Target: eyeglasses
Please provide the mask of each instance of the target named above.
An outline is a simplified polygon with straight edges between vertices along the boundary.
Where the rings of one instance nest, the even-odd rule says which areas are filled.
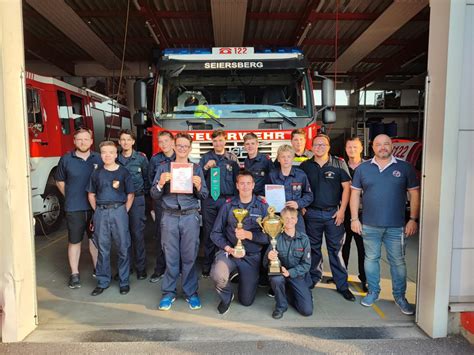
[[[320,148],[328,147],[327,146],[327,144],[313,144],[313,147]]]
[[[185,150],[190,148],[190,145],[180,145],[178,144],[174,146],[178,149]]]

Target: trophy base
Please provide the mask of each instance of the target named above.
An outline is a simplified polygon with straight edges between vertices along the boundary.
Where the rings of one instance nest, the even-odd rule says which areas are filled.
[[[244,257],[245,255],[245,249],[234,249],[234,256],[237,257]]]
[[[269,269],[268,275],[271,276],[281,275],[281,267],[279,266],[270,266]]]

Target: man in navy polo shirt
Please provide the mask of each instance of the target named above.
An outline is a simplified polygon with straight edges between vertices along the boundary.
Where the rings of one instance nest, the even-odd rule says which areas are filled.
[[[322,279],[322,256],[321,249],[323,232],[325,236],[331,271],[338,291],[347,301],[355,301],[355,297],[348,287],[347,270],[341,256],[341,252],[344,241],[345,231],[343,223],[346,208],[349,202],[350,190],[350,177],[347,165],[343,159],[329,155],[330,145],[330,138],[323,134],[318,134],[313,140],[312,150],[315,157],[302,163],[300,167],[307,174],[314,196],[314,200],[308,207],[305,215],[306,231],[310,238],[312,253],[312,262],[310,273],[314,286]]]
[[[122,149],[117,159],[117,163],[123,166],[130,172],[135,189],[133,204],[128,214],[129,218],[129,225],[131,238],[130,257],[131,263],[133,259],[138,281],[147,278],[146,267],[146,262],[145,239],[144,233],[146,220],[145,207],[145,194],[149,194],[150,185],[148,173],[148,160],[145,154],[134,150],[133,148],[136,138],[134,133],[130,129],[120,130],[119,137],[119,143]]]
[[[65,197],[65,203],[66,219],[68,231],[68,258],[71,271],[68,286],[73,289],[81,287],[79,272],[79,263],[81,252],[81,243],[83,239],[83,235],[87,230],[89,237],[89,250],[92,257],[94,271],[97,261],[97,249],[94,245],[91,238],[92,236],[88,229],[92,215],[92,210],[87,197],[86,188],[89,182],[90,176],[94,170],[103,165],[100,155],[90,150],[93,143],[92,132],[88,129],[81,128],[74,133],[74,140],[75,150],[67,153],[60,159],[56,172],[55,177],[57,187]]]
[[[369,293],[362,299],[361,304],[368,307],[373,305],[378,298],[380,291],[380,259],[382,242],[385,246],[392,278],[392,291],[395,302],[404,314],[411,315],[416,311],[413,306],[409,304],[405,297],[406,287],[405,238],[415,234],[418,228],[419,202],[420,197],[419,186],[414,168],[407,162],[392,157],[392,140],[384,134],[376,136],[373,143],[374,158],[360,165],[355,171],[350,202],[351,218],[351,228],[354,232],[362,235],[365,249],[365,259],[364,263]],[[405,214],[406,196],[407,190],[410,196],[410,219],[405,225]],[[358,214],[361,193],[362,191],[362,220],[363,224],[359,221]]]
[[[269,172],[275,168],[275,167],[269,155],[260,153],[258,151],[259,142],[257,136],[253,133],[248,133],[243,137],[244,147],[248,155],[244,162],[244,169],[252,173],[255,183],[254,193],[258,196],[265,196],[265,184],[270,184]]]

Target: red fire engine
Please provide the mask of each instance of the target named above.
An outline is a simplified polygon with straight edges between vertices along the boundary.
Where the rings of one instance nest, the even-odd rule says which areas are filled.
[[[309,147],[314,136],[321,127],[315,122],[318,112],[315,107],[312,78],[308,64],[302,52],[296,48],[282,48],[274,50],[256,50],[251,47],[228,47],[204,49],[185,49],[173,48],[164,50],[156,63],[156,71],[154,78],[138,81],[135,87],[135,105],[138,112],[134,116],[135,125],[147,125],[146,116],[152,121],[153,153],[158,151],[156,135],[160,131],[165,129],[173,132],[186,131],[194,137],[190,158],[195,161],[212,148],[210,135],[214,129],[224,129],[228,134],[227,149],[235,153],[242,163],[246,153],[243,149],[243,136],[249,132],[254,132],[260,139],[260,151],[275,158],[279,146],[289,142],[291,131],[297,128],[304,128],[307,134]],[[333,105],[333,85],[331,80],[324,80],[323,95],[322,119],[324,123],[333,123],[335,119],[334,111],[329,110]]]
[[[63,212],[63,197],[55,186],[54,175],[60,157],[68,151],[74,149],[73,138],[74,131],[82,126],[91,129],[94,134],[94,149],[98,150],[99,143],[106,139],[117,140],[119,129],[131,128],[130,112],[127,107],[119,104],[113,99],[88,89],[81,89],[56,79],[27,72],[26,79],[26,91],[28,119],[32,197],[32,207],[36,223],[36,233],[50,233],[59,226]]]

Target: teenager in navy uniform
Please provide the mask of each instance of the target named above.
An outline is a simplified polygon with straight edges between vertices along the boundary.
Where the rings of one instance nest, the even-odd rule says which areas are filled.
[[[306,131],[302,128],[292,130],[291,135],[291,145],[295,151],[295,155],[293,159],[293,166],[299,167],[304,161],[313,158],[313,153],[309,150],[306,149]],[[275,163],[275,168],[280,169],[280,164],[276,158]]]
[[[276,305],[271,317],[275,319],[279,319],[283,317],[283,313],[288,309],[288,303],[292,304],[301,315],[306,316],[312,315],[313,311],[313,304],[312,293],[310,287],[312,284],[309,272],[311,264],[311,248],[308,236],[295,228],[298,220],[298,213],[297,209],[287,206],[281,212],[281,217],[284,222],[284,231],[277,238],[276,252],[269,245],[264,262],[268,267],[270,261],[279,259],[281,264],[281,275],[275,275],[269,276],[271,286],[275,294]]]
[[[162,284],[162,297],[157,309],[165,311],[170,309],[176,298],[177,280],[181,273],[182,290],[191,310],[201,309],[201,303],[198,294],[198,278],[195,265],[199,247],[200,220],[198,211],[199,201],[207,197],[208,193],[201,167],[197,164],[193,164],[193,192],[189,194],[183,193],[170,193],[171,167],[171,162],[159,165],[151,190],[151,196],[155,199],[160,199],[162,208],[161,227],[162,244],[166,257],[166,268]],[[178,133],[175,137],[175,145],[176,157],[174,162],[181,163],[188,163],[192,145],[192,139],[190,135],[185,133]]]
[[[274,169],[274,165],[269,155],[260,153],[258,151],[259,142],[257,136],[253,133],[248,133],[243,137],[244,147],[247,152],[247,157],[244,161],[244,169],[252,173],[255,183],[254,193],[259,196],[265,196],[265,184],[269,184],[269,172]]]
[[[79,261],[81,253],[81,244],[85,231],[89,236],[89,249],[92,259],[94,270],[97,262],[97,249],[91,240],[92,234],[89,230],[90,221],[92,217],[92,210],[87,197],[86,188],[89,182],[90,176],[94,170],[103,165],[99,154],[91,151],[90,149],[93,143],[92,132],[88,129],[81,128],[74,133],[74,140],[75,150],[67,153],[60,159],[55,175],[56,185],[60,191],[65,197],[65,204],[66,218],[68,233],[68,258],[71,271],[68,286],[73,289],[81,287],[79,271]]]
[[[313,140],[313,159],[306,160],[300,167],[307,174],[314,196],[313,202],[308,207],[304,216],[307,232],[310,239],[312,251],[312,263],[310,273],[314,286],[322,279],[322,254],[321,250],[322,240],[324,234],[328,251],[331,271],[339,293],[348,301],[355,301],[355,297],[348,288],[347,269],[340,255],[344,241],[345,232],[343,223],[350,194],[350,177],[345,160],[329,155],[330,145],[330,138],[323,134],[318,134]]]
[[[302,170],[293,166],[294,151],[292,147],[288,145],[281,145],[277,152],[277,160],[280,164],[280,168],[272,170],[270,173],[270,184],[284,185],[285,189],[286,207],[290,207],[296,209],[298,211],[298,221],[296,228],[299,232],[306,233],[306,231],[303,217],[300,211],[310,205],[313,200],[313,196],[307,176]]]
[[[131,130],[127,129],[119,132],[119,143],[122,149],[116,161],[130,172],[135,189],[133,203],[129,211],[129,226],[131,238],[130,257],[130,262],[134,261],[134,264],[138,280],[142,280],[147,277],[146,268],[146,254],[144,233],[146,220],[145,209],[145,195],[149,193],[150,186],[148,172],[148,159],[144,153],[138,152],[133,149],[136,139],[135,135]]]
[[[95,212],[93,217],[94,229],[94,239],[99,251],[96,271],[97,277],[97,287],[91,292],[92,297],[99,295],[108,288],[111,280],[111,273],[110,256],[113,242],[116,247],[118,255],[118,267],[120,294],[125,295],[130,291],[129,281],[130,263],[129,251],[131,240],[129,229],[129,221],[128,212],[133,204],[135,187],[131,175],[127,169],[115,162],[118,156],[116,144],[111,141],[105,141],[100,144],[100,154],[105,166],[94,171],[91,176],[89,185],[87,189],[89,201]]]
[[[200,160],[200,165],[203,170],[206,183],[209,190],[209,195],[202,203],[203,232],[204,236],[203,240],[205,253],[202,270],[203,277],[209,277],[209,274],[216,250],[216,246],[210,239],[210,235],[220,208],[225,203],[226,199],[235,195],[236,191],[235,187],[237,175],[239,171],[239,167],[237,158],[233,153],[226,151],[225,147],[226,141],[226,134],[223,130],[219,129],[213,132],[211,136],[213,146],[213,150],[204,154]],[[219,168],[218,175],[214,169],[213,168]],[[212,171],[215,176],[210,176]]]
[[[219,249],[211,269],[211,277],[221,301],[217,307],[219,314],[226,314],[234,297],[229,277],[237,269],[240,275],[238,297],[240,303],[245,306],[250,306],[255,298],[261,262],[261,249],[269,243],[267,235],[263,233],[255,219],[266,216],[268,207],[263,197],[257,196],[253,193],[255,183],[252,174],[246,170],[238,173],[236,187],[239,193],[236,197],[229,198],[219,211],[211,236],[212,240]],[[237,221],[233,213],[233,209],[248,209],[248,215],[243,221],[243,229],[237,229]],[[245,256],[236,255],[234,247],[240,239],[245,247]]]
[[[158,133],[158,145],[161,151],[153,156],[150,160],[149,169],[149,179],[151,185],[155,178],[156,172],[159,166],[167,163],[175,159],[174,144],[174,135],[169,131],[165,130]],[[154,208],[155,235],[156,249],[155,247],[156,255],[156,259],[154,271],[149,280],[152,283],[156,283],[163,277],[166,265],[165,261],[165,257],[161,243],[161,229],[160,224],[162,213],[160,200],[154,200],[153,206]]]

